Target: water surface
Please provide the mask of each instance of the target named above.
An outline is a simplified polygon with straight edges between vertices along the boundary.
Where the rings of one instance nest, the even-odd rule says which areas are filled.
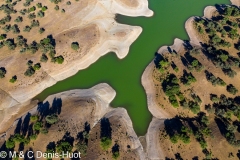
[[[110,53],[102,57],[88,68],[80,71],[75,75],[65,80],[59,82],[55,85],[46,89],[39,95],[36,98],[43,101],[48,95],[72,89],[82,89],[89,88],[100,83],[105,82],[109,84],[118,93],[111,104],[114,107],[122,107],[126,108],[132,120],[135,131],[139,135],[144,135],[147,131],[147,129],[152,117],[147,108],[146,94],[141,84],[141,77],[144,70],[154,57],[154,54],[161,45],[172,45],[174,38],[179,38],[185,40],[189,39],[186,33],[184,26],[185,21],[191,16],[202,16],[204,7],[208,5],[223,4],[230,4],[229,0],[153,0],[149,0],[149,8],[154,11],[154,16],[150,18],[144,17],[139,17],[135,18],[117,15],[117,21],[120,23],[139,26],[143,27],[143,31],[139,38],[134,42],[127,57],[121,60],[118,59],[114,53]]]

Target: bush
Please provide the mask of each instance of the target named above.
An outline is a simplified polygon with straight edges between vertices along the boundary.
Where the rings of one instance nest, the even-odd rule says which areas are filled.
[[[46,30],[44,28],[40,28],[39,31],[40,35],[41,34]]]
[[[0,78],[4,78],[6,73],[6,69],[3,67],[1,67],[0,70]]]
[[[79,45],[78,42],[72,42],[71,47],[73,50],[78,50],[79,49]]]
[[[35,71],[33,67],[31,66],[30,65],[26,71],[25,71],[24,75],[30,77],[35,74]]]
[[[6,142],[6,148],[9,149],[13,149],[15,147],[15,143],[12,138],[9,138]]]
[[[59,6],[57,4],[54,9],[57,11],[59,10]]]
[[[34,134],[29,137],[31,141],[32,140],[36,140],[37,139],[37,135],[35,134]]]
[[[112,153],[112,158],[116,160],[117,159],[118,159],[120,155],[119,151],[116,151]]]
[[[44,128],[40,130],[41,133],[46,135],[48,132],[48,130]]]
[[[40,63],[35,63],[37,64],[34,64],[33,68],[35,71],[40,69],[41,67]]]
[[[54,57],[54,63],[62,64],[64,61],[64,60],[63,56],[57,56],[59,57]]]
[[[238,89],[234,86],[231,84],[227,86],[227,91],[232,94],[235,95],[238,91]]]
[[[31,122],[34,122],[38,120],[40,118],[36,115],[33,116],[33,114],[30,118]]]
[[[56,150],[58,153],[67,152],[72,152],[73,147],[69,142],[63,141],[61,141],[57,143]]]
[[[48,61],[48,57],[44,54],[43,53],[40,59],[41,62],[47,62]]]
[[[12,77],[9,81],[9,82],[14,83],[17,81],[17,76],[16,75]]]
[[[112,143],[112,140],[108,137],[102,137],[101,140],[100,145],[103,150],[107,150],[111,147]]]
[[[45,119],[46,120],[48,124],[53,124],[57,122],[58,120],[58,116],[55,114],[51,114],[53,115],[47,115]]]
[[[88,147],[86,143],[84,142],[78,142],[75,147],[77,150],[78,151],[82,154],[81,155],[85,156],[86,154],[87,156],[87,147]]]
[[[48,9],[47,6],[44,6],[43,8],[42,6],[42,10],[43,12],[47,10]]]
[[[36,122],[33,126],[33,130],[37,131],[41,131],[40,130],[42,127],[42,122],[38,122],[40,121]]]

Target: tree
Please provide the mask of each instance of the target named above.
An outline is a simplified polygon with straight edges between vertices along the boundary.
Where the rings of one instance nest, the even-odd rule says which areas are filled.
[[[41,62],[47,62],[48,60],[48,56],[47,58],[46,54],[42,54],[42,55],[40,59]]]
[[[238,89],[234,86],[231,84],[230,83],[227,87],[227,91],[232,94],[235,95],[238,91]]]
[[[79,45],[78,42],[72,42],[71,47],[73,50],[78,50],[79,49]]]
[[[6,148],[9,149],[13,149],[15,147],[15,143],[12,138],[9,138],[6,142]]]
[[[36,65],[35,63],[33,67],[35,71],[40,69],[41,67],[40,63],[36,63]]]
[[[34,122],[38,120],[40,118],[36,115],[32,115],[30,118],[31,121]]]
[[[35,73],[35,71],[33,67],[31,66],[30,65],[26,71],[25,71],[24,75],[30,77]]]
[[[64,60],[63,56],[57,56],[59,57],[54,57],[54,63],[62,64],[64,61]]]
[[[46,30],[44,28],[40,28],[39,31],[40,35],[41,34]]]
[[[6,69],[3,67],[1,67],[0,70],[0,78],[4,78],[6,73]]]
[[[58,120],[58,116],[55,114],[51,114],[53,115],[47,115],[45,119],[47,122],[47,123],[52,124],[56,123]]]
[[[42,127],[42,122],[39,121],[37,122],[33,125],[33,130],[40,131],[40,130]]]
[[[16,75],[12,77],[9,81],[9,82],[14,83],[17,81],[17,76]]]
[[[87,147],[88,147],[86,143],[87,142],[78,142],[75,147],[77,150],[78,151],[82,154],[81,155],[85,156],[86,154],[87,156]]]
[[[102,137],[101,140],[100,145],[103,150],[107,150],[111,147],[112,143],[112,140],[108,137]]]
[[[66,152],[64,153],[68,152],[72,152],[73,147],[69,142],[65,141],[62,141],[58,142],[56,147],[56,151],[59,153]]]
[[[47,6],[44,6],[43,8],[42,6],[42,10],[43,12],[47,10],[48,9]]]

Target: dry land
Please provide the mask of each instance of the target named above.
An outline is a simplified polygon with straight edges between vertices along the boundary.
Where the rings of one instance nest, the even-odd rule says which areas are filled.
[[[239,159],[239,123],[240,117],[239,92],[240,86],[239,82],[240,76],[240,60],[239,56],[240,50],[240,43],[239,39],[240,27],[240,10],[237,6],[237,2],[234,2],[235,5],[230,6],[224,5],[218,5],[218,7],[207,7],[204,11],[204,17],[191,17],[186,23],[186,29],[191,40],[189,41],[183,41],[175,38],[174,45],[161,47],[158,52],[159,53],[146,69],[142,77],[142,83],[147,93],[148,105],[150,111],[154,117],[150,125],[146,136],[147,144],[147,155],[149,159],[234,159]]]
[[[108,1],[100,0],[43,0],[24,0],[20,1],[2,0],[0,3],[0,60],[1,76],[0,80],[1,84],[0,89],[0,123],[7,120],[9,116],[15,114],[23,103],[29,103],[29,100],[38,94],[46,88],[51,86],[59,81],[69,77],[75,74],[80,70],[86,68],[97,60],[102,56],[111,51],[115,52],[119,58],[124,58],[127,54],[130,46],[140,34],[142,30],[141,27],[118,24],[114,19],[116,13],[132,16],[149,16],[154,15],[152,11],[148,9],[148,0],[132,0],[131,2],[124,0],[112,0]]]
[[[46,153],[57,153],[63,151],[81,152],[81,159],[91,160],[106,159],[140,159],[145,160],[144,156],[143,149],[138,138],[133,129],[131,121],[125,109],[121,108],[114,109],[108,106],[116,94],[115,92],[111,87],[106,84],[100,84],[89,89],[81,90],[73,90],[49,96],[47,99],[30,109],[26,108],[25,113],[15,121],[7,131],[0,138],[1,146],[1,150],[13,149],[17,151],[21,150],[25,153],[30,150],[34,152],[39,151]],[[13,118],[8,122],[9,127],[14,118]],[[42,160],[47,158],[38,158]]]

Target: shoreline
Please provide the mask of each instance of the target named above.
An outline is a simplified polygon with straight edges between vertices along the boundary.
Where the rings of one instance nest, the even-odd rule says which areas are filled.
[[[101,57],[105,55],[110,52],[115,52],[119,59],[126,57],[129,51],[131,44],[138,38],[142,31],[142,28],[138,26],[132,26],[128,25],[120,24],[115,21],[114,16],[116,13],[131,16],[146,16],[148,17],[153,15],[153,11],[148,8],[148,0],[139,0],[139,5],[135,8],[128,7],[124,7],[124,9],[118,9],[121,5],[113,0],[112,0],[113,4],[106,2],[102,1],[98,1],[94,9],[85,17],[86,19],[83,25],[90,23],[97,24],[100,32],[100,39],[97,45],[91,48],[89,52],[78,60],[70,63],[65,62],[65,64],[61,66],[61,72],[59,72],[60,69],[51,70],[54,68],[44,69],[41,70],[45,73],[45,77],[42,81],[19,87],[13,89],[6,87],[0,87],[0,118],[0,125],[2,125],[2,122],[7,121],[8,117],[7,114],[10,115],[16,114],[19,111],[11,109],[13,107],[19,107],[23,106],[20,104],[30,104],[31,99],[40,93],[45,89],[57,83],[57,82],[65,79],[76,74],[79,71],[87,68]],[[121,38],[115,37],[114,33],[118,33],[119,32],[124,32],[125,36]],[[104,19],[93,19],[98,13],[103,14]],[[102,8],[103,5],[106,8]],[[88,22],[92,20],[94,22]]]
[[[126,109],[122,108],[112,108],[110,105],[111,101],[115,98],[116,94],[116,92],[112,87],[105,83],[101,83],[88,89],[77,89],[63,92],[51,95],[46,98],[43,102],[44,103],[51,102],[55,100],[53,99],[61,99],[62,104],[63,103],[68,100],[69,99],[73,101],[73,104],[75,104],[74,101],[78,103],[78,101],[80,101],[83,99],[92,99],[95,103],[95,108],[93,113],[93,117],[89,123],[93,124],[92,126],[91,124],[91,129],[95,127],[103,117],[108,118],[115,117],[123,124],[130,139],[131,143],[130,145],[133,150],[137,152],[140,158],[140,160],[145,160],[145,156],[142,145],[141,144],[138,137],[135,132],[133,128],[132,122],[128,114]],[[4,140],[8,139],[10,135],[20,119],[24,119],[26,115],[30,113],[32,115],[37,114],[38,112],[38,105],[34,105],[36,106],[29,110],[25,110],[25,114],[21,115],[21,118],[18,119],[14,121],[13,117],[8,123],[13,124],[4,132],[2,132],[2,128],[1,126],[0,135],[0,142],[3,144]],[[85,116],[89,116],[91,115],[87,115]],[[85,120],[84,117],[83,120]]]
[[[154,59],[146,68],[143,73],[141,81],[142,85],[143,86],[147,96],[147,100],[148,108],[151,113],[153,116],[153,118],[149,126],[148,131],[146,135],[147,149],[146,155],[148,159],[153,160],[160,160],[160,159],[165,157],[164,152],[163,154],[161,146],[157,140],[158,136],[159,128],[163,125],[165,119],[170,118],[168,113],[160,108],[155,100],[155,95],[156,95],[153,81],[152,80],[152,74],[154,65]],[[194,15],[185,22],[185,27],[187,34],[188,34],[190,43],[197,46],[200,46],[200,42],[197,36],[195,36],[194,29],[192,23],[194,19]],[[160,47],[157,53],[159,54],[163,54],[167,51],[168,53],[167,47],[169,47],[177,51],[182,47],[184,42],[181,40],[177,38],[175,38],[172,46],[164,46]],[[212,6],[209,6],[205,7],[204,12],[202,17],[209,18],[210,18],[212,13],[217,10],[216,9],[216,8]],[[240,1],[238,0],[231,0],[232,4],[240,6]]]

